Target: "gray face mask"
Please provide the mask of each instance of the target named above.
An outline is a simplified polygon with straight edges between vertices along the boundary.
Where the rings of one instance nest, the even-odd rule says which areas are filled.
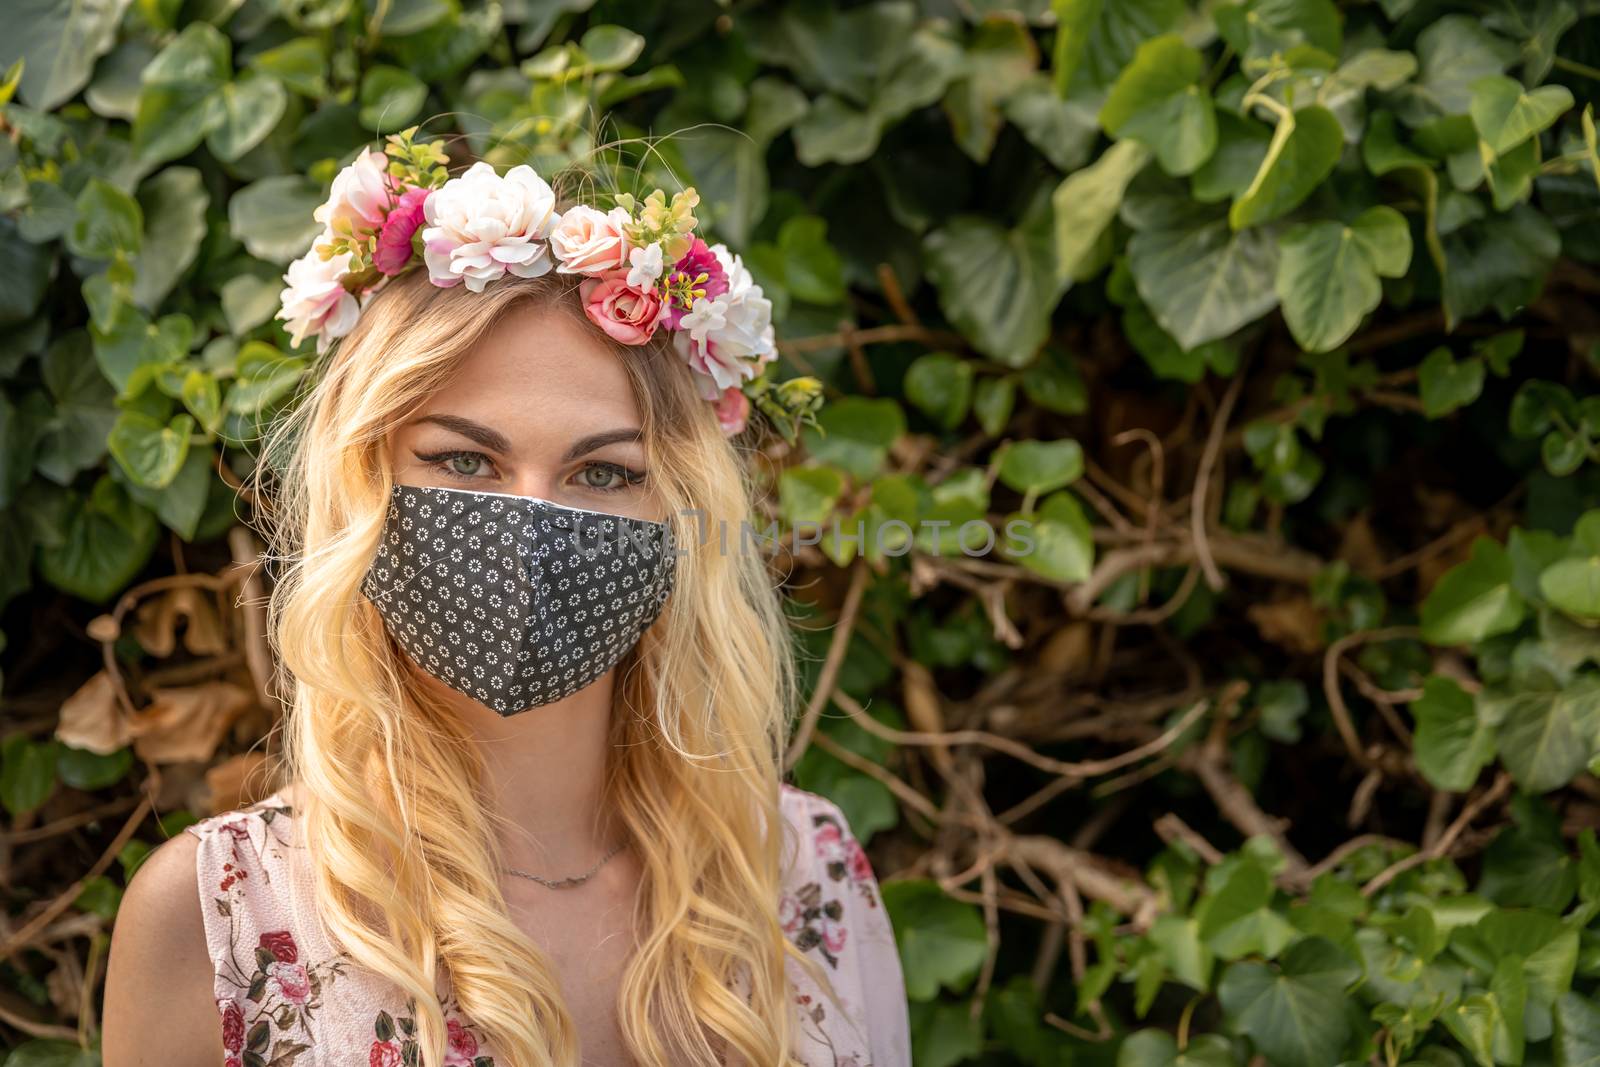
[[[532,497],[444,488],[394,485],[385,535],[362,585],[397,641],[419,667],[502,715],[511,715],[567,697],[602,677],[631,650],[660,613],[673,585],[675,554],[668,524],[567,507]]]

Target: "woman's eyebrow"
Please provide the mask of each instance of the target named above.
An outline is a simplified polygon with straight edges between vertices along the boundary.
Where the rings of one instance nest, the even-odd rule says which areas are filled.
[[[493,451],[507,455],[511,454],[512,446],[505,436],[492,428],[463,417],[446,414],[429,414],[413,421],[417,423],[430,422],[464,436]]]
[[[635,442],[641,439],[643,433],[638,427],[614,430],[593,434],[580,439],[569,448],[563,458],[564,461],[570,461],[614,443]]]

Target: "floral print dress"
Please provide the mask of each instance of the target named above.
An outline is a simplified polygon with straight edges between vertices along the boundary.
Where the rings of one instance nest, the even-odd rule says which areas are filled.
[[[420,1067],[414,1014],[399,989],[334,948],[315,921],[311,879],[292,810],[281,791],[249,807],[214,815],[186,828],[199,839],[197,875],[227,1067]],[[777,906],[786,932],[795,945],[821,961],[846,1010],[842,1012],[793,960],[786,962],[794,989],[798,1059],[808,1067],[911,1067],[909,1025],[902,966],[873,870],[838,806],[821,796],[784,783],[780,801],[786,823],[785,878]],[[496,1067],[494,1050],[461,1013],[442,976],[437,988],[451,1035],[446,1067]]]

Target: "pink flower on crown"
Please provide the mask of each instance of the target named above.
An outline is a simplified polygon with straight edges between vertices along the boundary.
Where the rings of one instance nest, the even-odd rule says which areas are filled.
[[[762,364],[777,358],[775,336],[771,324],[771,305],[738,256],[719,243],[711,248],[727,279],[728,290],[715,297],[697,298],[689,312],[681,317],[673,337],[674,347],[694,371],[710,380],[702,385],[702,396],[712,387],[707,399],[717,399],[722,391],[756,377]]]
[[[424,221],[424,204],[432,190],[414,187],[405,192],[384,220],[373,257],[374,266],[385,275],[396,275],[407,267],[413,252],[412,237]]]
[[[619,206],[606,213],[585,205],[577,205],[566,211],[550,236],[551,251],[560,264],[556,268],[559,273],[599,275],[627,264],[630,245],[622,227],[630,220],[629,213]]]
[[[662,303],[660,295],[654,288],[642,290],[630,286],[627,281],[627,271],[619,270],[583,281],[579,287],[587,317],[613,338],[625,344],[638,345],[646,343],[654,333],[660,318]]]
[[[674,265],[668,277],[669,284],[681,278],[692,279],[702,272],[709,275],[701,287],[705,290],[705,297],[712,300],[726,293],[729,287],[727,272],[717,257],[701,238],[696,237],[689,250]],[[687,309],[674,306],[668,309],[666,326],[671,329],[678,329]]]
[[[745,428],[750,408],[749,400],[739,386],[733,386],[723,391],[714,408],[722,430],[727,435],[737,434]]]
[[[377,229],[383,225],[385,215],[397,195],[394,179],[387,172],[387,160],[384,154],[373,152],[364,146],[356,159],[337,174],[332,184],[328,200],[314,211],[313,219],[336,231],[338,220],[347,220],[353,231]]]
[[[352,253],[344,252],[324,261],[314,247],[290,265],[282,278],[288,285],[280,293],[281,306],[275,317],[285,320],[291,335],[291,344],[296,347],[309,335],[317,335],[317,352],[324,352],[333,341],[353,328],[359,316],[360,308],[356,298],[342,286],[342,277],[349,268]],[[325,232],[315,243],[320,244],[332,236]]]
[[[465,282],[468,289],[477,292],[509,273],[519,277],[537,277],[551,270],[552,263],[547,240],[559,222],[553,189],[528,164],[517,165],[501,177],[488,162],[479,161],[462,175],[451,179],[425,199],[423,209],[427,227],[423,229],[424,258],[432,283],[445,288]]]

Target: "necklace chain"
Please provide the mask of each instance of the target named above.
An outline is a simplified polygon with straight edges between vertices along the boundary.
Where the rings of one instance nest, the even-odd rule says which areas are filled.
[[[610,859],[629,843],[624,839],[610,850],[587,872],[581,875],[557,879],[550,879],[512,867],[505,867],[507,873],[514,874],[540,883],[552,889],[568,888],[583,884],[588,880]]]

